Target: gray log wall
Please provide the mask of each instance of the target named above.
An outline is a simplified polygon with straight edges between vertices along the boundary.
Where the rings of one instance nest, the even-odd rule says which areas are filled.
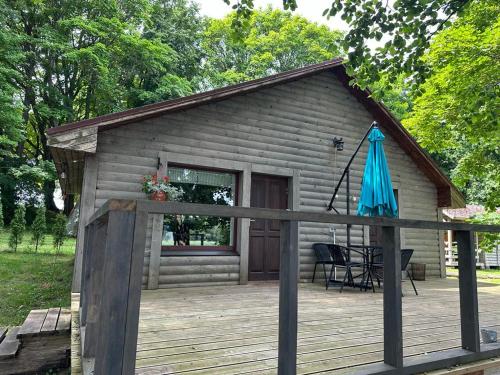
[[[100,132],[97,145],[97,184],[95,210],[109,198],[144,199],[145,195],[141,191],[142,176],[156,172],[158,153],[168,152],[233,161],[278,168],[287,168],[300,171],[299,209],[324,212],[335,185],[351,154],[373,120],[370,114],[342,85],[331,72],[318,75],[207,105]],[[392,138],[386,135],[385,149],[394,185],[399,194],[400,217],[434,221],[438,219],[436,188]],[[238,283],[239,256],[217,257],[161,257],[159,287],[208,283]],[[401,248],[415,248],[413,261],[427,263],[427,276],[441,276],[438,231],[422,231],[407,229],[401,232]],[[300,280],[311,280],[314,261],[311,243],[331,240],[330,225],[300,223]],[[364,146],[351,168],[351,192],[356,198],[351,207],[355,213],[368,145]],[[149,223],[143,283],[147,281],[152,219]],[[342,213],[346,212],[345,191],[343,187],[334,206]],[[352,243],[363,243],[362,227],[352,227]],[[344,150],[335,154],[332,141],[335,136],[344,138]],[[345,225],[336,227],[337,242],[345,244]]]

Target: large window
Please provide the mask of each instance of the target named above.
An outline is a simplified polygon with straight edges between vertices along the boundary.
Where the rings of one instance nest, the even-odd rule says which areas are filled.
[[[212,217],[193,215],[165,215],[164,228],[162,242],[163,249],[168,250],[234,250],[235,232],[235,223],[233,218]],[[174,167],[168,166],[168,174],[171,184],[183,191],[180,201],[184,202],[232,206],[236,204],[237,177],[235,173],[199,169],[183,167]]]

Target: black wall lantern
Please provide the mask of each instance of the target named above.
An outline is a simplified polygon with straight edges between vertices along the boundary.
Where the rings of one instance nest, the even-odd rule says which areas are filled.
[[[343,138],[338,138],[336,136],[333,140],[333,144],[337,151],[342,151],[344,147],[344,143]]]

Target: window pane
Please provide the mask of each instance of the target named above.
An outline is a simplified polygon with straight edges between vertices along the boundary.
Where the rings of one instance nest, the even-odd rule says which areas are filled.
[[[234,218],[211,217],[194,215],[165,216],[162,246],[188,246],[229,247],[233,246],[234,236]],[[185,202],[234,206],[235,202],[236,182],[236,175],[232,173],[190,169],[192,168],[169,167],[168,174],[172,185],[182,189],[183,193],[180,201]]]

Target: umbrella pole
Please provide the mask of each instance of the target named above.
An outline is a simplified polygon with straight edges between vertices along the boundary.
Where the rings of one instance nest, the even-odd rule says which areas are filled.
[[[346,211],[347,215],[350,215],[350,171],[351,170],[347,169],[346,178]],[[350,248],[351,242],[351,224],[347,224],[346,232],[347,236],[347,247]],[[350,261],[350,251],[348,254],[348,261]]]
[[[338,211],[333,207],[333,203],[336,197],[344,178],[345,178],[348,173],[350,166],[360,149],[372,128],[378,126],[378,124],[375,120],[370,126],[369,128],[362,139],[359,143],[355,151],[351,157],[341,176],[341,177],[338,182],[333,195],[327,208],[327,211],[335,210],[338,214]]]

